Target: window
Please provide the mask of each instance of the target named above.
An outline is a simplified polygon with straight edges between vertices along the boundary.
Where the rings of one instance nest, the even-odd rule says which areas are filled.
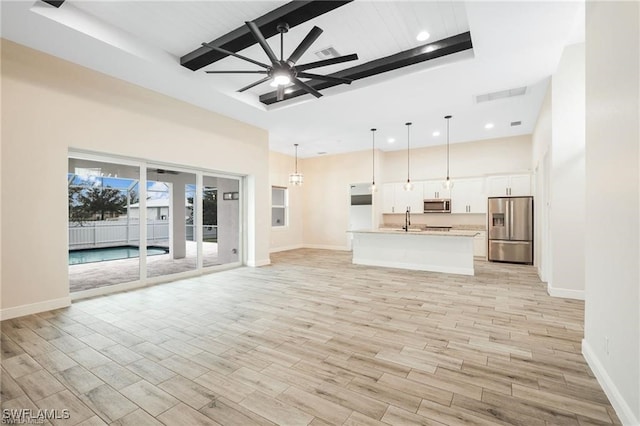
[[[287,209],[288,199],[287,188],[274,186],[272,189],[272,227],[283,227],[288,225],[287,216]]]

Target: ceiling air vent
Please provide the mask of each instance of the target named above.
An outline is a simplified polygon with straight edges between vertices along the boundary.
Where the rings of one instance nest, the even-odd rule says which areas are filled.
[[[522,87],[500,91],[476,96],[476,102],[478,103],[496,100],[499,99],[511,97],[524,95],[526,92],[527,86]]]
[[[331,47],[324,48],[314,53],[321,59],[321,60],[338,57],[340,55],[335,48],[330,46]]]
[[[513,127],[518,126],[519,126],[523,123],[520,121],[514,121],[509,124]]]

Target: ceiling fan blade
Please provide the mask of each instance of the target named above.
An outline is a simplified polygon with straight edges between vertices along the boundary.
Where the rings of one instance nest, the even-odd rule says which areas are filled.
[[[256,70],[255,71],[251,70],[214,70],[210,71],[205,71],[205,73],[216,74],[264,74],[268,74],[268,71]]]
[[[271,66],[252,59],[228,50],[221,48],[220,48],[209,43],[202,43],[202,46],[206,47],[213,50],[229,55],[233,56],[238,58],[252,63],[262,67],[265,68],[270,68]]]
[[[356,60],[358,59],[358,54],[350,54],[328,59],[300,65],[296,66],[296,70],[301,71],[314,68],[322,67],[335,64]]]
[[[307,84],[297,78],[294,78],[292,83],[301,89],[311,94],[317,98],[321,97],[322,95],[319,91]]]
[[[285,90],[285,89],[284,85],[278,85],[277,90],[277,101],[281,101],[284,100]]]
[[[278,59],[264,37],[257,25],[252,21],[246,21],[245,23],[249,28],[254,37],[268,56],[272,63],[278,63]]]
[[[351,84],[353,80],[344,78],[328,76],[309,73],[304,72],[300,72],[296,75],[299,77],[313,79],[317,79],[336,83],[341,84]]]
[[[238,92],[243,92],[251,88],[270,80],[272,78],[268,76],[264,78],[250,84],[238,90]]]
[[[322,33],[324,31],[315,25],[307,35],[297,47],[287,60],[291,65],[295,64],[300,58],[309,48]]]

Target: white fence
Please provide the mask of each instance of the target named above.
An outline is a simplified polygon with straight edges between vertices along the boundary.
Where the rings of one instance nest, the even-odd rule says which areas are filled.
[[[133,220],[128,223],[125,221],[92,221],[81,224],[69,223],[69,249],[75,249],[97,247],[105,247],[123,245],[138,245],[139,241],[139,224],[137,220]],[[170,222],[167,220],[152,220],[147,222],[147,244],[169,243],[169,230]],[[209,238],[217,238],[217,226],[213,225],[203,225],[203,236],[205,240]],[[186,239],[189,241],[195,241],[194,236],[194,225],[186,225]]]
[[[139,242],[139,222],[133,221],[128,223],[121,221],[96,221],[94,222],[85,222],[81,224],[69,224],[69,248],[103,247],[132,244],[137,245]],[[168,242],[169,238],[169,221],[165,220],[158,220],[147,222],[147,243],[153,243]]]

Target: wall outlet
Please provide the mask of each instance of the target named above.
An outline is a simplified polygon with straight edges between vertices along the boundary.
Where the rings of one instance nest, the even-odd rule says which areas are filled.
[[[609,338],[607,337],[605,337],[604,344],[605,348],[605,352],[608,357],[609,354]]]

